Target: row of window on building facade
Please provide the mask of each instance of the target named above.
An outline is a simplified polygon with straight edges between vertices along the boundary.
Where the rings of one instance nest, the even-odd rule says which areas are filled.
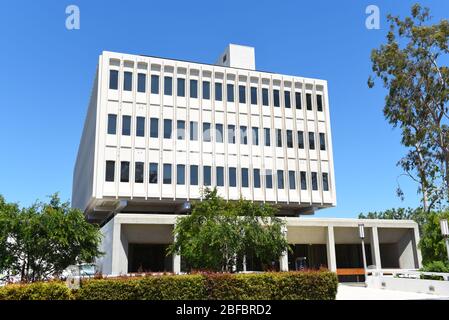
[[[123,91],[133,91],[132,72],[125,71],[123,79]],[[118,70],[110,70],[109,89],[116,90],[119,88]],[[164,76],[164,95],[173,96],[173,78],[170,76]],[[137,82],[137,92],[146,93],[146,74],[142,73],[138,73]],[[186,80],[183,78],[177,78],[177,97],[186,97]],[[211,81],[202,81],[202,98],[206,100],[211,100]],[[151,75],[151,94],[160,94],[159,81],[159,75]],[[214,83],[215,101],[223,101],[223,84],[219,82]],[[246,94],[246,85],[238,85],[238,99],[239,103],[246,104],[247,99]],[[194,79],[190,79],[190,98],[198,98],[198,80]],[[250,86],[250,103],[254,105],[258,105],[258,88],[254,86]],[[280,107],[280,89],[273,89],[272,94],[272,104],[276,107]],[[227,84],[227,102],[234,102],[234,84]],[[269,106],[269,88],[262,88],[262,106]],[[291,92],[284,89],[284,108],[291,108]],[[301,92],[295,92],[295,105],[296,109],[302,109]],[[317,111],[323,111],[323,100],[321,94],[316,94],[316,101]],[[306,109],[312,111],[312,93],[306,93]]]
[[[178,140],[186,140],[186,124],[184,120],[177,120],[175,135]],[[167,139],[171,139],[173,134],[173,121],[170,119],[163,119],[163,138]],[[136,116],[136,129],[135,133],[137,137],[145,137],[145,117]],[[122,115],[122,136],[131,136],[131,116]],[[107,133],[113,135],[117,133],[117,116],[109,113],[108,118]],[[204,122],[202,125],[202,137],[204,142],[212,142],[212,132],[211,123]],[[159,138],[159,118],[150,118],[150,138]],[[224,131],[223,124],[215,123],[215,143],[224,143]],[[190,121],[189,134],[190,141],[198,141],[198,122]],[[227,131],[228,143],[235,144],[237,134],[235,125],[227,125]],[[240,126],[240,144],[248,145],[248,130],[247,126]],[[287,148],[293,148],[294,143],[293,138],[293,130],[286,129],[285,132],[285,139]],[[264,146],[271,146],[271,128],[263,128],[264,136]],[[259,127],[252,127],[252,145],[259,145]],[[297,131],[297,143],[299,149],[304,149],[304,131]],[[282,129],[275,129],[276,147],[282,147]],[[309,150],[315,150],[315,132],[308,132]],[[320,150],[326,150],[325,134],[320,132],[319,136]]]
[[[199,180],[199,165],[188,165],[190,177],[189,184],[193,186],[199,185],[212,186],[212,166],[202,166],[203,180],[201,184]],[[296,176],[295,171],[288,171],[284,178],[284,170],[277,170],[276,176],[277,178],[277,189],[284,189],[284,182],[288,183],[288,187],[291,191],[296,189]],[[120,182],[128,183],[130,179],[130,161],[120,161]],[[186,165],[179,163],[176,167],[176,185],[186,185]],[[135,183],[144,183],[144,162],[135,162],[134,179]],[[107,161],[106,162],[106,167],[105,182],[115,182],[115,161]],[[162,176],[162,184],[172,184],[172,164],[163,164]],[[149,184],[158,184],[158,163],[149,163]],[[216,177],[215,186],[221,187],[224,186],[224,167],[216,166]],[[229,187],[237,187],[237,167],[229,167],[229,181],[228,183]],[[240,179],[241,183],[241,187],[249,187],[249,168],[241,168]],[[253,188],[261,188],[261,169],[253,169]],[[272,170],[265,170],[265,188],[269,189],[273,189],[273,175]],[[307,175],[305,171],[300,171],[300,186],[301,190],[307,190],[308,186],[307,179]],[[311,172],[311,182],[312,190],[318,190],[318,172]],[[329,191],[328,172],[322,172],[322,187],[323,191]]]

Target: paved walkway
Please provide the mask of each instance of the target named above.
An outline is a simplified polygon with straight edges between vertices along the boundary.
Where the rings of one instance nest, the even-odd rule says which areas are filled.
[[[339,284],[337,293],[336,300],[410,300],[449,299],[449,297],[440,296],[428,294],[399,291],[380,289],[367,288],[363,287],[344,284]]]

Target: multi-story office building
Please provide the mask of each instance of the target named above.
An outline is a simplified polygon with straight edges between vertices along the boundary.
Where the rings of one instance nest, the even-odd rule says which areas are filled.
[[[205,187],[217,187],[219,194],[228,200],[237,200],[240,196],[253,201],[277,204],[288,222],[288,236],[295,248],[295,255],[281,257],[280,269],[293,268],[298,257],[309,257],[309,267],[323,265],[335,270],[338,263],[333,225],[340,223],[346,229],[343,252],[351,245],[358,246],[358,238],[353,233],[358,222],[354,220],[337,221],[322,219],[305,219],[298,216],[313,214],[316,210],[336,205],[336,195],[327,82],[323,80],[284,75],[256,70],[254,48],[230,44],[215,64],[204,64],[163,58],[107,52],[101,54],[74,172],[73,193],[73,206],[84,210],[88,220],[100,223],[104,234],[103,249],[106,253],[100,262],[104,273],[125,273],[145,269],[154,271],[169,270],[180,272],[180,257],[165,258],[164,249],[173,239],[172,231],[176,216],[188,212],[191,200],[201,200],[201,190]],[[398,240],[411,244],[392,260],[403,260],[414,267],[419,265],[419,253],[413,245],[417,240],[416,225],[407,221],[392,247],[384,250],[389,258],[393,251],[398,252]],[[373,264],[380,265],[380,231],[373,225],[372,237],[376,243],[371,246]],[[358,265],[360,256],[351,259]],[[343,253],[344,260],[349,256]]]

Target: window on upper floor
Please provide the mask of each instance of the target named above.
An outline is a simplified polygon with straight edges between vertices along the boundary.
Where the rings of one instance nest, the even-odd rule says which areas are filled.
[[[223,124],[216,123],[215,127],[216,127],[215,137],[215,141],[218,143],[222,143],[223,141]]]
[[[315,150],[315,137],[314,132],[309,132],[309,149],[311,150]]]
[[[215,100],[218,101],[222,101],[222,92],[223,88],[222,87],[222,83],[216,82],[215,85]]]
[[[180,97],[185,97],[185,79],[183,78],[177,78],[177,96]]]
[[[116,70],[110,70],[109,81],[109,89],[117,90],[118,88],[118,71]]]
[[[262,88],[262,102],[263,106],[268,106],[269,104],[269,97],[268,99],[269,95],[269,92],[267,88]]]
[[[165,76],[164,79],[164,95],[166,95],[171,96],[172,94],[173,88],[172,90],[173,83],[172,85],[173,80],[172,77],[168,76]]]
[[[277,170],[277,177],[278,189],[284,189],[284,175],[283,170]]]
[[[158,126],[159,122],[158,118],[150,118],[150,137],[154,138],[158,138]]]
[[[190,165],[190,185],[198,185],[198,165]]]
[[[286,130],[287,146],[289,148],[293,148],[293,134],[292,130]]]
[[[146,75],[142,73],[138,73],[138,82],[137,91],[141,93],[147,92],[146,91]]]
[[[227,101],[230,102],[234,102],[234,85],[232,84],[227,84]]]
[[[151,75],[151,93],[154,94],[159,94],[159,76],[157,75]]]
[[[177,167],[177,178],[176,176],[177,181],[177,185],[184,185],[185,183],[185,165],[183,164],[178,164]]]
[[[190,140],[193,141],[197,141],[198,139],[198,122],[194,121],[190,121]]]
[[[241,168],[241,175],[242,183],[242,187],[249,187],[249,183],[248,168]]]
[[[285,108],[291,108],[291,98],[290,91],[284,91],[284,102]]]
[[[319,111],[319,112],[323,111],[323,106],[322,95],[318,95],[316,96],[317,102],[317,111]]]
[[[203,166],[203,182],[204,186],[211,186],[211,166]]]
[[[270,169],[266,169],[265,172],[266,173],[265,180],[265,187],[268,189],[272,189],[273,187],[273,177],[272,170]]]
[[[115,172],[115,161],[108,161],[110,160],[106,161],[106,165],[105,180],[107,182],[114,182]]]
[[[136,119],[136,136],[139,137],[144,137],[145,133],[145,117],[137,116]]]
[[[295,172],[296,171],[288,171],[289,177],[289,188],[290,190],[294,190],[296,189]]]
[[[219,186],[224,186],[224,167],[218,166],[216,168],[216,178],[217,182],[216,185]]]
[[[298,136],[298,148],[300,149],[304,149],[304,135],[303,131],[299,131],[297,132]]]
[[[325,135],[324,133],[319,133],[320,143],[320,150],[324,151],[326,150]]]
[[[193,98],[198,98],[198,81],[194,79],[191,79],[190,82],[190,97]]]
[[[312,109],[312,95],[310,93],[306,93],[306,104],[307,110],[311,111]]]
[[[124,73],[124,77],[123,90],[126,91],[132,91],[132,72],[126,71]]]
[[[242,104],[246,103],[246,87],[243,85],[239,85],[239,103],[243,103]]]
[[[260,188],[261,186],[260,173],[260,169],[256,168],[254,169],[253,170],[253,179],[254,188]]]
[[[180,140],[184,140],[185,138],[185,121],[183,120],[177,120],[177,139]]]
[[[149,170],[149,183],[153,184],[157,184],[158,182],[158,163],[150,163]]]
[[[125,115],[123,116],[122,117],[122,135],[126,136],[130,136],[131,130],[131,116]]]
[[[274,89],[273,92],[273,101],[274,107],[280,107],[279,91],[278,89]]]
[[[257,145],[255,146],[259,145],[259,131],[258,127],[252,127],[252,145]]]
[[[211,142],[211,124],[206,122],[205,122],[202,124],[203,128],[203,141],[206,142]]]
[[[311,174],[312,180],[312,190],[317,191],[315,190],[319,190],[318,189],[317,173],[316,172],[312,172]]]
[[[172,137],[172,120],[170,119],[164,119],[164,138],[167,139],[171,139]]]
[[[116,130],[117,116],[116,114],[108,114],[108,120],[107,133],[110,134],[116,134]]]
[[[307,190],[307,178],[306,173],[305,171],[301,171],[300,174],[300,180],[301,186],[301,190]]]
[[[282,147],[282,133],[281,129],[276,129],[276,146],[278,147]]]
[[[130,162],[128,161],[121,161],[121,167],[120,182],[129,182],[129,168]]]
[[[299,92],[295,92],[295,103],[296,109],[300,109],[302,108],[301,93]]]
[[[142,162],[136,162],[135,165],[135,183],[143,183],[144,177],[144,163]]]
[[[271,145],[271,144],[270,140],[271,142],[270,128],[264,128],[264,145],[267,146],[267,147]]]
[[[229,186],[231,187],[235,187],[237,186],[236,173],[236,168],[234,167],[229,167]]]
[[[248,144],[247,129],[247,127],[245,126],[240,126],[240,143],[246,145]]]
[[[203,81],[203,88],[202,86],[203,94],[203,99],[209,100],[210,98],[210,82],[208,81]]]
[[[235,125],[228,125],[228,143],[233,144],[237,143],[236,142],[236,138]]]
[[[324,191],[329,191],[329,190],[328,173],[322,173],[323,190]]]
[[[256,105],[257,105],[257,87],[251,87],[251,104]]]
[[[163,184],[171,184],[172,182],[172,165],[170,164],[163,164]]]

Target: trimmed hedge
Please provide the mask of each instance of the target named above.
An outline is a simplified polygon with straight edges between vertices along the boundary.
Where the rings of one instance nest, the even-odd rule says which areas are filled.
[[[202,274],[180,275],[165,275],[138,277],[130,277],[91,279],[82,281],[79,289],[72,292],[61,282],[38,283],[27,285],[10,285],[0,288],[0,300],[52,299],[105,300],[246,300],[334,300],[337,292],[338,282],[336,274],[328,271],[311,271],[303,272],[262,273],[258,274]]]

